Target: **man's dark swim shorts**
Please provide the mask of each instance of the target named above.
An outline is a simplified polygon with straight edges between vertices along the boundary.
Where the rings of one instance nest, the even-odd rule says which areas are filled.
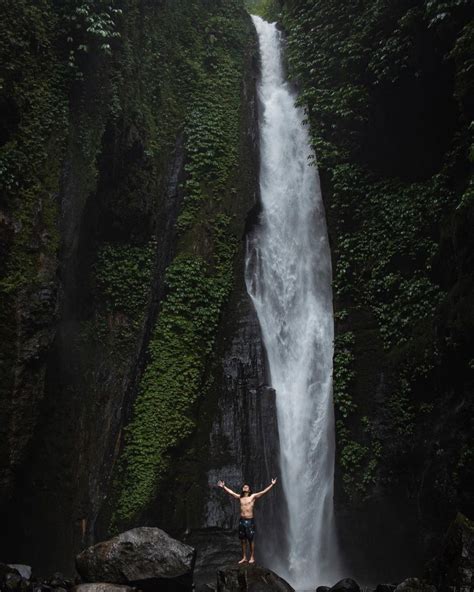
[[[243,540],[246,539],[252,541],[254,537],[255,531],[255,522],[253,518],[249,519],[244,518],[240,518],[239,525],[239,539]]]

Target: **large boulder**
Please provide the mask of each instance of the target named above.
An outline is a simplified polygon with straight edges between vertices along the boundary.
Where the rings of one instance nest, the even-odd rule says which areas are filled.
[[[459,512],[455,519],[451,524],[444,539],[439,554],[427,565],[426,578],[441,591],[455,589],[460,592],[470,592],[474,586],[474,523]]]
[[[356,581],[350,578],[346,578],[339,581],[329,589],[332,592],[360,592],[360,588]]]
[[[30,580],[32,575],[32,570],[31,566],[23,564],[8,564],[8,568],[9,567],[16,570],[20,574],[23,579]]]
[[[0,563],[0,590],[3,592],[25,592],[31,588],[29,580],[25,579],[16,568],[6,564]]]
[[[192,576],[196,554],[193,548],[174,539],[160,529],[152,527],[139,527],[122,533],[113,538],[90,547],[81,552],[76,558],[77,571],[85,582],[104,582],[135,585],[142,589],[151,589],[158,586],[162,589],[190,589],[192,584]]]
[[[268,569],[257,565],[247,565],[241,566],[237,565],[217,570],[217,592],[294,592],[294,589],[284,580],[275,573]]]
[[[71,592],[133,592],[137,589],[126,585],[100,582],[98,583],[92,583],[80,584],[72,588]]]
[[[401,583],[395,588],[395,592],[437,592],[436,588],[432,585],[425,581],[418,578],[413,577],[405,580]]]

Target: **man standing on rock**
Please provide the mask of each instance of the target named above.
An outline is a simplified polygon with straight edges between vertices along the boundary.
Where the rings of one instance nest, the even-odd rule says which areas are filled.
[[[254,539],[255,529],[255,523],[253,513],[254,506],[256,500],[268,492],[276,483],[277,479],[272,479],[270,485],[260,492],[252,493],[249,485],[245,483],[242,487],[242,491],[240,495],[228,488],[223,481],[218,481],[218,486],[222,488],[233,497],[239,499],[240,503],[239,540],[241,540],[242,552],[242,559],[237,563],[241,564],[247,562],[247,539],[250,547],[250,555],[249,564],[255,563],[254,553],[255,547]]]

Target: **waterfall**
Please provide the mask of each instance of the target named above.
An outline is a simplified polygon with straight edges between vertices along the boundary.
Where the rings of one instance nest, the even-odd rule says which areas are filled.
[[[275,25],[253,16],[259,39],[262,69],[258,90],[260,105],[260,184],[262,207],[259,226],[248,240],[245,271],[247,289],[256,309],[267,354],[271,384],[275,388],[280,449],[280,481],[286,502],[284,523],[278,529],[283,540],[274,543],[269,565],[297,589],[314,589],[315,585],[334,583],[339,571],[333,514],[334,447],[334,418],[332,398],[333,318],[331,283],[331,260],[317,168],[309,161],[314,158],[302,110],[295,106],[296,94],[285,79],[282,63],[281,35]],[[262,534],[261,546],[267,544]]]

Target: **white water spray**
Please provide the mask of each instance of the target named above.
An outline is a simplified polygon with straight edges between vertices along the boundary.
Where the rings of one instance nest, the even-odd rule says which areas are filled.
[[[298,589],[309,589],[321,584],[334,584],[339,572],[333,515],[334,448],[334,418],[332,398],[333,318],[331,283],[331,260],[317,168],[309,162],[315,156],[311,148],[302,110],[295,107],[296,95],[285,80],[282,66],[280,34],[275,25],[253,16],[259,39],[262,67],[259,95],[262,110],[260,126],[260,183],[262,206],[260,225],[248,245],[246,263],[246,285],[257,312],[268,357],[271,383],[276,392],[278,424],[281,454],[280,458],[281,478],[287,505],[288,522],[280,534],[288,539],[273,554],[271,567]]]

